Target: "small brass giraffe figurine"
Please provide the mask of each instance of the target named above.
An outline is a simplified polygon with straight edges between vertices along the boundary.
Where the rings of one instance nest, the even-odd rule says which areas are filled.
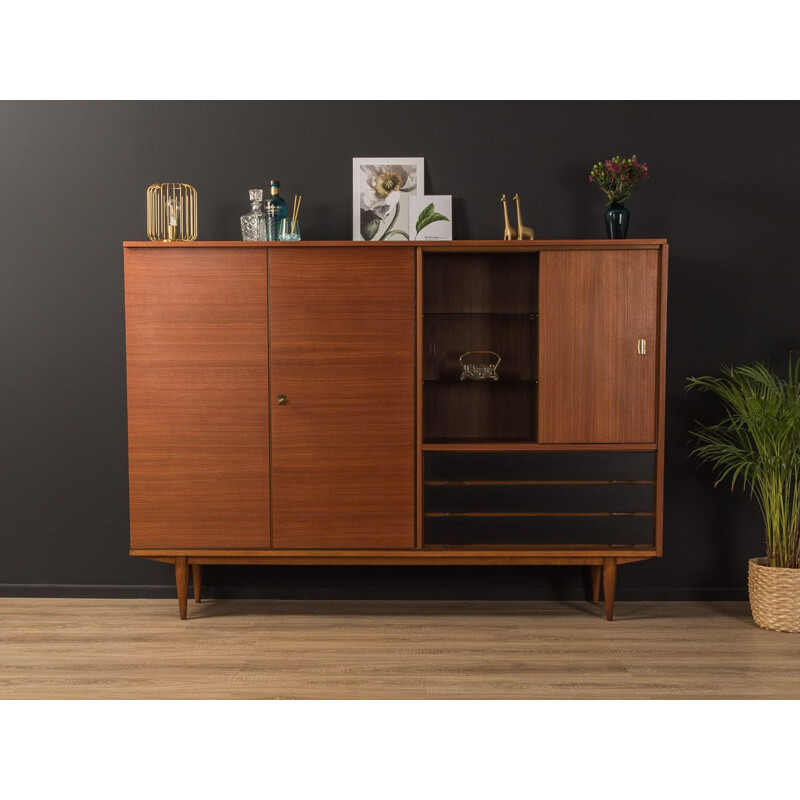
[[[534,232],[532,228],[523,225],[521,218],[519,194],[515,194],[513,199],[516,201],[518,224],[518,236],[519,240],[523,240],[527,239],[534,240]]]
[[[503,204],[504,209],[505,227],[503,239],[504,241],[508,241],[516,239],[516,231],[510,226],[508,214],[506,197],[504,193],[500,199]]]

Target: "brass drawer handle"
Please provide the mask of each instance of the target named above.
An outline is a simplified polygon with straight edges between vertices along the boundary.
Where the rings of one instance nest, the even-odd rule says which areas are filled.
[[[279,394],[277,398],[277,404],[280,405],[287,405],[288,403],[287,396],[282,394]]]
[[[637,350],[638,354],[642,356],[646,355],[646,339],[640,338],[637,345]]]

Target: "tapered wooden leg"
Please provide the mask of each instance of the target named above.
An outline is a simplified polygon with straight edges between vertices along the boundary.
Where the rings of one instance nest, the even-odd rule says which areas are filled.
[[[180,618],[184,621],[187,617],[188,585],[188,559],[184,556],[177,556],[175,562],[175,572]]]
[[[612,557],[603,558],[602,574],[603,580],[603,588],[605,603],[605,611],[606,619],[610,621],[613,619],[614,601],[616,580],[617,568],[616,559]]]
[[[201,603],[202,585],[202,565],[198,564],[192,564],[192,579],[195,603]]]
[[[595,605],[599,604],[601,580],[602,566],[598,564],[590,566],[592,587],[592,601]]]

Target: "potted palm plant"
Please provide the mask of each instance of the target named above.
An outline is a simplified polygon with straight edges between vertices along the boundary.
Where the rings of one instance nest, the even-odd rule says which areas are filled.
[[[721,369],[721,376],[690,377],[687,388],[713,392],[724,404],[724,415],[718,423],[699,426],[690,433],[696,446],[691,452],[713,467],[717,484],[729,481],[732,489],[739,485],[757,500],[764,521],[766,538],[766,558],[752,558],[749,563],[748,584],[752,614],[757,625],[772,630],[800,632],[800,359],[790,356],[787,377],[783,377],[765,363]]]

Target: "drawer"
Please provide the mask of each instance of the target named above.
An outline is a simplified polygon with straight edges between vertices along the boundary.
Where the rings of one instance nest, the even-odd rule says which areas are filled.
[[[617,513],[654,512],[654,488],[652,484],[635,485],[625,484],[575,485],[493,485],[446,484],[442,485],[426,485],[424,491],[424,513]]]
[[[424,546],[559,545],[653,545],[655,529],[655,456],[654,452],[548,451],[524,452],[428,452],[424,454],[424,518],[423,541]]]
[[[604,516],[557,517],[493,517],[453,516],[425,517],[424,540],[426,546],[559,545],[654,545],[654,518],[650,516]]]
[[[425,481],[534,480],[561,481],[596,480],[613,481],[653,481],[655,473],[655,454],[651,452],[566,452],[562,451],[510,452],[428,452],[424,454]]]

